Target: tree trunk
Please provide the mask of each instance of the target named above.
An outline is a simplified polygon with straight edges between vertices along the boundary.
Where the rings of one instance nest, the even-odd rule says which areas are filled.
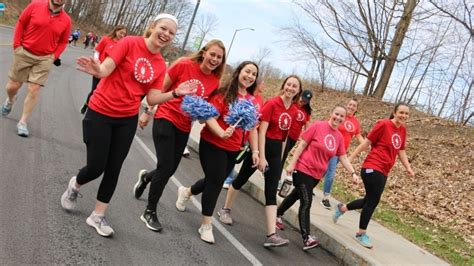
[[[404,10],[403,15],[397,25],[397,29],[388,55],[387,54],[386,62],[382,71],[381,78],[373,95],[374,96],[381,99],[384,95],[392,72],[394,67],[395,62],[397,58],[410,23],[412,16],[414,10],[417,4],[415,0],[407,0]]]

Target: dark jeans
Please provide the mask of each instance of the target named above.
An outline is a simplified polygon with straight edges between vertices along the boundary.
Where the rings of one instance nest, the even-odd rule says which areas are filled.
[[[147,210],[155,211],[164,189],[170,178],[175,172],[181,160],[183,152],[187,144],[189,132],[184,132],[175,127],[173,123],[165,119],[155,119],[153,125],[153,137],[157,160],[157,165],[156,169],[144,175],[145,180],[151,180],[150,188],[149,192]]]
[[[228,174],[233,168],[235,165],[235,159],[239,152],[240,151],[226,151],[206,141],[201,139],[199,145],[199,155],[202,168],[205,175],[204,179],[198,180],[191,188],[191,194],[196,195],[202,192],[202,214],[205,216],[212,216],[216,203],[224,182]]]
[[[279,180],[281,175],[282,167],[281,155],[282,149],[282,141],[266,138],[265,147],[265,156],[269,166],[268,170],[264,173],[265,181],[265,195],[266,201],[265,205],[268,206],[277,204],[276,199],[277,189]],[[241,170],[236,178],[233,182],[232,185],[235,190],[240,190],[243,185],[247,182],[251,175],[255,172],[256,168],[251,168],[252,160],[251,156],[247,156],[243,163]]]
[[[83,122],[83,140],[87,148],[87,165],[82,168],[77,175],[76,181],[79,185],[83,185],[99,177],[102,173],[104,174],[97,194],[97,200],[108,204],[116,187],[123,162],[128,154],[130,148],[135,134],[138,120],[138,116],[122,118],[114,118],[106,116],[89,109],[86,113]]]
[[[298,212],[300,229],[303,239],[306,239],[310,234],[310,213],[312,202],[312,193],[313,189],[320,181],[311,176],[299,171],[295,171],[292,176],[293,176],[293,183],[295,187],[291,193],[286,197],[280,205],[277,210],[277,216],[282,216],[286,210],[287,210],[298,200],[300,200],[299,214]]]
[[[375,170],[362,168],[361,172],[361,176],[364,184],[366,194],[364,198],[355,200],[347,204],[347,209],[350,210],[362,209],[360,217],[359,226],[360,229],[366,230],[368,226],[370,220],[378,204],[383,193],[387,177],[380,172]],[[373,172],[367,174],[367,170],[372,170]]]

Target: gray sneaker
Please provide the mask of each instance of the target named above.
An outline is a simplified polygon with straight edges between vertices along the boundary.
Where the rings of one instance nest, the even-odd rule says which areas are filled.
[[[1,110],[1,114],[4,116],[6,116],[11,112],[12,108],[13,102],[9,102],[8,98],[7,98],[2,106]]]
[[[29,136],[29,132],[27,126],[27,124],[25,123],[19,122],[17,125],[17,134],[22,137],[27,137]]]
[[[282,237],[275,233],[275,234],[272,235],[266,238],[266,240],[264,243],[264,247],[276,247],[285,246],[289,244],[289,240]]]
[[[74,188],[74,184],[76,181],[76,176],[73,176],[70,180],[68,184],[68,186],[66,190],[63,194],[61,198],[61,204],[64,209],[70,211],[74,210],[76,206],[77,200],[78,197],[82,197],[82,196],[79,192],[79,191]]]
[[[93,212],[87,219],[86,222],[89,226],[94,227],[99,235],[106,237],[110,236],[114,234],[114,230],[112,228],[108,223],[104,215],[98,215]]]
[[[232,225],[233,221],[230,212],[232,211],[229,209],[221,208],[217,213],[219,217],[219,220],[223,223],[228,225]]]

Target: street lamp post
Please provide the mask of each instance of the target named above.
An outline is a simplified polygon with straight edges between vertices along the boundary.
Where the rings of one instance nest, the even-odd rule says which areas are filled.
[[[237,32],[240,31],[245,30],[249,30],[254,31],[254,29],[252,28],[247,27],[247,28],[236,29],[234,32],[231,42],[229,46],[229,48],[227,52],[226,58],[228,59],[229,58],[229,54],[234,40]]]
[[[180,52],[180,56],[182,56],[183,55],[185,51],[185,47],[194,22],[195,17],[198,9],[199,8],[200,0],[197,0],[197,2],[192,16],[191,21],[188,28],[183,44]]]

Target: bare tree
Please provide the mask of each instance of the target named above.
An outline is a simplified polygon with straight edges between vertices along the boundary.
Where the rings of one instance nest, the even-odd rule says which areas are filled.
[[[402,16],[405,8],[402,2],[397,0],[391,1],[382,0],[368,1],[339,1],[321,0],[317,1],[303,0],[298,0],[294,3],[302,10],[306,16],[312,20],[319,33],[315,34],[297,22],[289,27],[281,28],[293,43],[296,38],[297,44],[303,50],[305,55],[310,55],[314,61],[323,58],[338,68],[341,68],[366,78],[364,89],[364,95],[373,95],[376,82],[379,76],[379,72],[385,61],[387,48],[392,40],[394,26],[393,21]],[[338,53],[334,53],[335,47],[338,49]]]
[[[397,25],[395,35],[393,39],[391,44],[389,53],[385,59],[385,64],[377,87],[374,92],[373,96],[380,98],[383,98],[395,64],[397,58],[401,48],[402,44],[411,21],[414,10],[417,4],[416,0],[407,0],[404,9],[403,14]]]
[[[198,33],[200,40],[199,44],[197,49],[200,49],[204,40],[206,36],[206,35],[215,30],[218,25],[218,18],[213,14],[209,13],[205,13],[200,15],[196,22],[196,28],[198,31]]]

